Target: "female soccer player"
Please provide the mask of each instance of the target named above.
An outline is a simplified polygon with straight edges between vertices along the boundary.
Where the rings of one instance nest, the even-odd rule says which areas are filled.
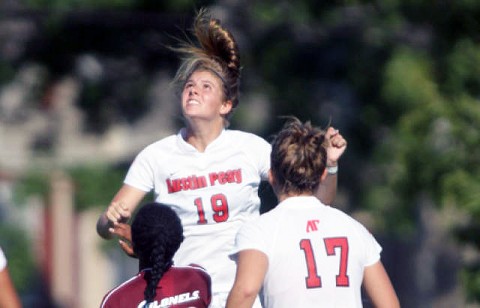
[[[190,307],[205,308],[209,306],[211,299],[211,278],[203,269],[193,266],[177,266],[173,264],[172,258],[183,240],[183,229],[179,218],[172,209],[162,204],[150,203],[143,206],[136,215],[132,224],[132,242],[134,251],[138,257],[140,270],[139,274],[107,293],[104,298],[101,305],[102,308],[115,307]]]
[[[312,127],[309,123],[303,124],[297,120],[292,120],[281,130],[273,142],[271,156],[271,168],[269,179],[280,203],[274,209],[252,221],[245,224],[240,230],[236,239],[235,255],[238,264],[235,283],[227,301],[227,307],[235,308],[250,307],[262,287],[264,308],[301,307],[362,307],[361,288],[362,282],[375,307],[399,307],[399,301],[380,259],[381,247],[370,233],[360,223],[341,211],[326,205],[313,195],[317,188],[327,175],[326,166],[327,158],[324,132]]]

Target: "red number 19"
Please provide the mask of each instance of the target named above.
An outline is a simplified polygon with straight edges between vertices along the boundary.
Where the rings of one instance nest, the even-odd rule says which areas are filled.
[[[227,221],[229,217],[228,204],[227,200],[225,195],[221,194],[215,194],[210,199],[211,207],[214,212],[213,216],[213,220],[218,223]],[[205,216],[205,212],[203,206],[202,198],[198,198],[193,201],[197,208],[197,212],[199,217],[197,224],[204,224],[208,223],[208,222]]]

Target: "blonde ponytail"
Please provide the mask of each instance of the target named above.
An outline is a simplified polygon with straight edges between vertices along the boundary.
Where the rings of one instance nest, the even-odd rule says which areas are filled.
[[[182,63],[176,74],[174,81],[179,87],[183,87],[184,83],[193,72],[199,70],[209,70],[216,74],[223,82],[225,98],[232,101],[233,107],[237,106],[238,102],[240,78],[240,56],[238,46],[233,36],[228,30],[223,27],[218,19],[211,18],[206,9],[201,9],[197,14],[193,26],[193,33],[196,39],[197,43],[189,42],[183,42],[179,48],[174,48],[174,50],[182,55]]]

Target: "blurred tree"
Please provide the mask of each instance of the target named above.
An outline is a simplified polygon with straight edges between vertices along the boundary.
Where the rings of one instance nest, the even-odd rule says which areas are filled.
[[[75,206],[78,211],[84,210],[93,207],[101,206],[102,208],[109,204],[113,196],[117,190],[118,183],[122,183],[126,170],[120,168],[116,168],[112,166],[105,166],[94,165],[90,166],[79,166],[68,171],[68,172],[74,183],[75,189]],[[117,185],[112,185],[112,183],[117,183]]]

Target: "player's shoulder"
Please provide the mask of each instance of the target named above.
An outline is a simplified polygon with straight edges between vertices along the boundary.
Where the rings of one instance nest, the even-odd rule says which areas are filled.
[[[142,283],[143,282],[142,273],[140,273],[135,276],[125,281],[108,292],[105,295],[102,301],[101,307],[103,307],[108,303],[110,304],[121,300],[125,295],[125,294],[129,294],[128,292],[133,289],[136,289],[137,285]]]
[[[1,248],[0,246],[0,271],[1,271],[5,268],[7,264],[7,260],[4,254],[2,249]]]
[[[253,230],[259,234],[267,233],[272,232],[278,228],[281,224],[280,222],[284,219],[285,213],[281,210],[276,207],[269,211],[262,214],[244,223],[241,228],[242,229],[249,231]]]
[[[202,284],[211,285],[211,277],[207,270],[201,266],[194,264],[189,265],[182,265],[180,266],[174,265],[170,268],[169,272],[171,273],[170,277],[176,277],[175,280],[184,281],[188,281]]]
[[[183,265],[179,266],[175,265],[171,267],[172,270],[178,272],[178,273],[191,274],[198,274],[204,276],[209,276],[209,275],[205,268],[197,264],[190,264],[188,265]]]
[[[239,130],[233,130],[229,129],[225,131],[225,133],[231,141],[238,142],[251,142],[260,144],[269,145],[269,143],[263,138],[253,133],[243,131]]]
[[[153,142],[145,146],[140,152],[141,155],[156,155],[160,152],[163,152],[170,153],[175,146],[176,148],[176,139],[177,139],[176,135],[170,135],[163,138]]]
[[[269,154],[271,150],[271,146],[266,140],[259,136],[255,134],[238,130],[226,130],[225,134],[227,137],[227,143],[230,148],[246,153],[251,156],[256,158],[265,156]]]
[[[334,217],[331,219],[340,220],[341,220],[345,222],[353,224],[357,224],[358,222],[351,216],[340,209],[337,208],[332,206],[326,206],[324,209],[326,213],[328,213],[329,216]]]
[[[171,134],[149,144],[144,148],[147,149],[155,149],[171,145],[175,143],[177,138],[177,135],[175,134]]]
[[[326,210],[330,213],[339,224],[343,226],[348,227],[353,230],[357,233],[369,232],[365,225],[363,225],[360,221],[356,219],[352,216],[335,207],[327,206]]]

